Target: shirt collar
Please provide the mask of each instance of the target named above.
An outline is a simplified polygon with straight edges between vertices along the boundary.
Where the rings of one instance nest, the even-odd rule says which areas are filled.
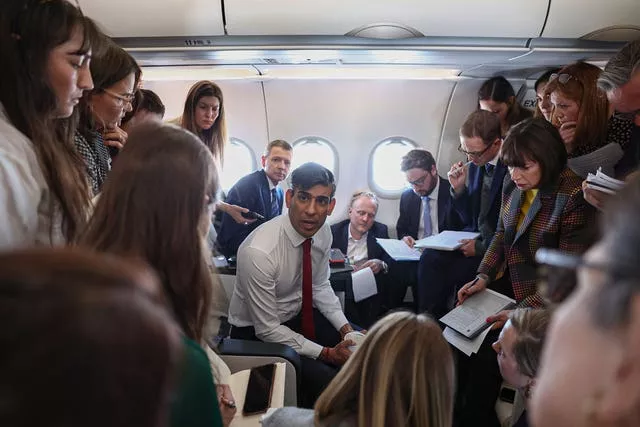
[[[368,233],[369,232],[364,233],[361,238],[356,240],[352,235],[351,230],[351,225],[349,222],[348,231],[348,239],[353,241],[356,242],[362,240],[366,240]]]
[[[440,182],[440,178],[438,175],[437,178],[436,184],[434,188],[430,194],[427,197],[432,200],[437,200],[438,198]]]
[[[277,188],[277,186],[273,184],[273,183],[266,173],[266,171],[263,167],[263,171],[265,175],[265,177],[267,181],[269,186],[269,190],[270,192],[275,188]]]
[[[294,247],[301,246],[307,238],[301,235],[296,231],[291,223],[290,218],[288,214],[283,214],[279,217],[282,219],[285,233]]]
[[[496,166],[500,156],[500,152],[498,152],[494,158],[490,161],[488,163],[494,166]]]

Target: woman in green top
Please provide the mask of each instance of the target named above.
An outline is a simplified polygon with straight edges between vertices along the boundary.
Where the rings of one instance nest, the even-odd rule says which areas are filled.
[[[199,363],[186,363],[178,400],[193,407],[176,411],[175,417],[185,414],[191,419],[174,419],[174,425],[186,426],[205,425],[212,419],[218,419],[219,405],[228,423],[235,412],[216,398],[210,368],[198,348],[198,344],[204,342],[205,328],[212,298],[212,277],[206,257],[204,238],[208,228],[219,180],[213,157],[205,145],[194,135],[173,125],[150,123],[134,128],[106,183],[81,243],[98,250],[141,259],[151,265],[159,274],[164,290],[164,296],[185,336],[188,362],[193,358]],[[233,400],[229,393],[219,399]]]

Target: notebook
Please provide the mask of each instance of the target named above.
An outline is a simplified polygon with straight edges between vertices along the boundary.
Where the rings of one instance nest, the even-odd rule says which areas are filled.
[[[450,230],[446,230],[438,234],[430,236],[416,241],[415,244],[415,248],[427,248],[446,251],[452,251],[456,250],[462,246],[461,239],[475,239],[481,234],[477,232],[454,231]]]
[[[589,173],[586,180],[587,182],[586,187],[593,189],[609,194],[614,194],[622,188],[625,184],[625,182],[610,177],[601,171],[601,168],[598,168],[596,174]]]
[[[401,240],[376,238],[376,241],[385,251],[390,257],[397,261],[418,261],[420,258],[421,252],[414,248],[409,247],[406,243]]]
[[[440,319],[440,321],[465,337],[470,339],[474,338],[491,325],[486,322],[486,318],[494,315],[501,311],[509,308],[515,304],[515,300],[489,289],[486,289],[471,296]]]

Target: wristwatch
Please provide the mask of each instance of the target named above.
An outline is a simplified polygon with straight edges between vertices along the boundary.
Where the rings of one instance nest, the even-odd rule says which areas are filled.
[[[384,274],[387,274],[389,270],[388,264],[386,262],[382,261],[381,260],[382,264],[382,269]]]

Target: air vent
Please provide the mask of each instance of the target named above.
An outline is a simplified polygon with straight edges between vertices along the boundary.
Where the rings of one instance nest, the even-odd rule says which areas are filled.
[[[640,38],[640,27],[636,26],[611,26],[594,31],[581,37],[581,39],[588,40],[615,42],[626,42]]]
[[[392,23],[379,23],[375,24],[370,24],[354,29],[345,35],[365,38],[384,39],[402,39],[419,37],[423,37],[423,34],[415,29],[405,25]]]

